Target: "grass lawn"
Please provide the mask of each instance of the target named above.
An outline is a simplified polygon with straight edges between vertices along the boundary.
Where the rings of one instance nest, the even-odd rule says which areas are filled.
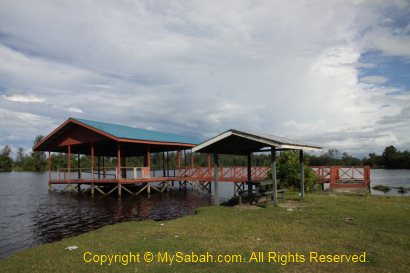
[[[147,221],[127,222],[104,227],[94,231],[57,242],[43,245],[24,251],[0,261],[0,272],[236,272],[409,272],[410,266],[410,198],[365,196],[354,196],[323,194],[307,194],[305,202],[295,201],[288,203],[298,207],[291,211],[282,207],[272,207],[256,209],[250,206],[234,207],[208,207],[199,209],[197,214],[174,220],[161,222]],[[215,259],[220,254],[241,254],[242,262],[232,263],[219,263],[214,261],[206,263],[174,263],[170,265],[156,261],[157,252],[173,254],[177,252],[203,254],[209,251]],[[84,252],[98,254],[117,254],[140,253],[140,263],[130,263],[126,265],[117,262],[111,265],[84,262]],[[349,263],[321,262],[310,261],[310,252],[328,255],[342,254],[349,255],[366,253],[366,262]],[[263,262],[249,261],[253,252],[264,252]],[[155,261],[150,263],[144,262],[143,255],[147,252],[155,253]],[[78,249],[70,251],[63,249],[71,245],[77,245]],[[91,259],[91,254],[87,254],[86,259]],[[271,251],[270,262],[268,255]],[[275,251],[276,261],[273,256]],[[305,258],[303,263],[301,257]]]

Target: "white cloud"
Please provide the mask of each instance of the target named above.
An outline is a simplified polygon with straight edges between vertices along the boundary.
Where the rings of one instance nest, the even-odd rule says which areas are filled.
[[[362,81],[366,83],[373,84],[382,84],[387,82],[388,80],[388,78],[381,76],[365,76],[367,77],[362,77],[361,80]]]
[[[395,90],[380,86],[388,79],[379,75],[369,75],[359,80],[359,68],[375,66],[370,62],[360,63],[360,55],[369,50],[380,50],[383,54],[408,57],[408,32],[405,27],[395,27],[392,11],[410,9],[405,1],[372,1],[258,2],[243,0],[239,1],[166,2],[132,1],[101,2],[97,1],[63,1],[58,4],[54,1],[21,4],[17,1],[3,1],[0,13],[0,93],[4,92],[0,101],[0,110],[4,112],[29,113],[54,126],[63,121],[72,113],[85,118],[125,124],[133,126],[208,137],[230,128],[244,129],[309,140],[317,144],[332,145],[359,150],[377,148],[390,142],[407,143],[410,132],[398,121],[388,137],[380,132],[385,120],[403,121],[406,116],[404,109],[410,100],[407,96],[387,96]],[[0,123],[1,131],[24,138],[23,132],[30,133],[30,127],[16,128]],[[11,121],[22,122],[8,114]],[[23,94],[9,90],[25,90]],[[42,135],[49,132],[43,127]]]
[[[41,98],[34,96],[30,95],[14,94],[13,95],[7,96],[3,95],[3,98],[9,101],[13,102],[32,103],[39,103],[47,101],[43,98]]]
[[[76,113],[82,113],[84,112],[80,109],[75,107],[67,107],[63,109],[67,111],[69,112]]]

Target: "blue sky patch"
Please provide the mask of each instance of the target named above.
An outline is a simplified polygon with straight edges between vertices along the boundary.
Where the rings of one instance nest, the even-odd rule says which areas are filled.
[[[382,84],[383,86],[398,88],[410,91],[410,62],[404,58],[395,56],[387,56],[378,51],[371,51],[365,53],[361,55],[360,59],[360,63],[367,64],[371,64],[375,67],[363,67],[359,69],[359,80],[363,81],[363,78],[371,76],[380,76],[384,77],[389,80]]]

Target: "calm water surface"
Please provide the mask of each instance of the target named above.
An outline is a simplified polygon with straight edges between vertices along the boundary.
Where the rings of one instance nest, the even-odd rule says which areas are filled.
[[[99,228],[104,225],[131,220],[142,220],[146,219],[161,220],[171,219],[194,213],[197,208],[212,204],[212,196],[207,193],[200,193],[196,191],[181,192],[177,190],[161,194],[153,193],[149,199],[144,193],[137,197],[125,195],[120,199],[114,194],[105,198],[97,194],[94,198],[87,194],[48,192],[47,173],[13,173],[0,173],[0,259],[8,256],[20,250],[47,242],[51,242]],[[410,187],[410,170],[371,170],[371,185],[383,184],[393,186],[403,186]],[[221,198],[223,202],[233,196],[233,183],[221,183]],[[372,190],[372,194],[385,195],[402,195],[395,190],[385,193]]]
[[[177,190],[161,194],[153,193],[149,199],[144,193],[137,197],[125,195],[120,199],[114,194],[107,197],[96,194],[94,198],[87,194],[48,192],[47,178],[49,174],[39,173],[11,172],[13,173],[0,173],[0,259],[20,250],[43,243],[51,242],[99,228],[104,225],[131,220],[141,220],[145,219],[162,220],[171,219],[194,213],[198,207],[206,206],[212,203],[211,196],[207,193],[200,193],[196,191],[181,192]]]

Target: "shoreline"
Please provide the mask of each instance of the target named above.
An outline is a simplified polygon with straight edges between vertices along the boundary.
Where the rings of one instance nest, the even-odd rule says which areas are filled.
[[[373,272],[378,270],[400,272],[410,267],[410,262],[406,257],[410,240],[406,227],[410,226],[410,199],[406,197],[392,197],[335,195],[321,194],[307,194],[307,201],[291,201],[293,208],[279,207],[257,208],[237,207],[200,207],[196,214],[165,221],[131,221],[104,226],[98,229],[51,243],[44,244],[19,252],[0,260],[0,267],[6,272],[91,272],[97,271],[122,272],[133,272],[137,269],[144,271],[160,272],[164,271],[192,272],[194,266],[200,267],[203,272],[217,272],[228,269],[237,272],[288,270],[295,272],[303,272],[324,269],[328,272],[338,272],[342,267],[344,272]],[[306,259],[311,251],[325,255],[340,255],[354,255],[366,252],[367,263],[309,262],[297,262],[287,261],[285,266],[271,261],[256,262],[224,263],[212,262],[181,262],[170,265],[159,261],[122,264],[117,262],[110,265],[84,261],[83,256],[86,251],[99,255],[121,255],[125,253],[145,253],[150,252],[156,255],[166,252],[171,255],[179,252],[185,255],[194,252],[200,255],[207,252],[213,255],[222,254],[237,254],[249,260],[253,252],[258,253],[300,254]],[[68,246],[78,246],[76,250],[63,250]],[[184,258],[194,257],[189,255]]]

